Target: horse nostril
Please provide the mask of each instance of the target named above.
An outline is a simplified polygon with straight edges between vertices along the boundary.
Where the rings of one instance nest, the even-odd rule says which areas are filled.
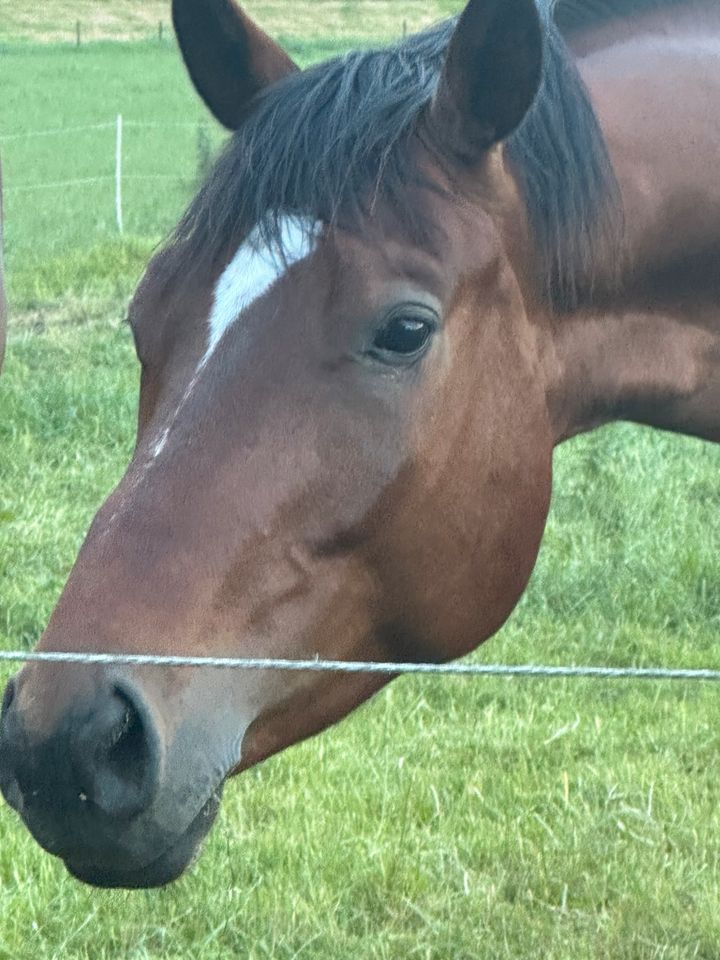
[[[141,785],[145,772],[144,768],[147,755],[144,724],[138,712],[123,692],[116,690],[115,695],[124,705],[122,715],[114,727],[109,731],[104,743],[100,745],[97,752],[98,758],[104,761],[109,769],[115,772],[118,777],[124,777],[128,783],[136,787]]]
[[[2,706],[0,710],[0,722],[4,720],[14,700],[15,694],[15,680],[9,680],[4,693],[2,702]]]
[[[82,804],[90,801],[100,810],[113,818],[130,819],[149,806],[157,789],[159,774],[159,751],[156,732],[148,713],[135,694],[127,688],[115,687],[83,732],[77,744],[79,797]]]

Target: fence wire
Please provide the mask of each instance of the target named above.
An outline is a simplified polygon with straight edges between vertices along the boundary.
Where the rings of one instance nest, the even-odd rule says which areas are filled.
[[[41,138],[92,131],[105,130],[114,130],[116,126],[115,120],[90,124],[30,131],[0,135],[0,143],[11,142],[26,139]],[[197,129],[199,122],[182,121],[131,121],[125,121],[125,127],[144,129],[180,128]]]
[[[720,670],[650,667],[571,666],[530,664],[436,663],[406,663],[359,661],[340,661],[319,659],[240,658],[84,653],[0,651],[0,662],[91,665],[114,665],[152,667],[229,669],[249,671],[270,670],[276,671],[381,675],[391,676],[416,675],[470,677],[560,678],[616,680],[720,681]]]
[[[114,121],[105,122],[76,126],[29,131],[11,134],[0,135],[0,143],[12,142],[20,140],[59,136],[69,134],[74,134],[82,132],[109,129],[114,129],[115,125]]]

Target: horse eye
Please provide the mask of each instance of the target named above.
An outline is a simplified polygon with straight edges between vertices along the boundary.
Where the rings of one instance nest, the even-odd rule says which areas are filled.
[[[434,329],[434,324],[427,318],[412,314],[398,314],[390,318],[383,327],[378,330],[373,341],[372,351],[374,355],[409,359],[417,356],[426,348]]]

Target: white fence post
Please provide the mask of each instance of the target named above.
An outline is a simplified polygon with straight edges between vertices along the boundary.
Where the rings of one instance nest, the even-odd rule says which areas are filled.
[[[123,135],[123,118],[122,114],[117,115],[116,139],[116,215],[118,230],[121,236],[124,232],[123,221],[122,190],[122,157]]]

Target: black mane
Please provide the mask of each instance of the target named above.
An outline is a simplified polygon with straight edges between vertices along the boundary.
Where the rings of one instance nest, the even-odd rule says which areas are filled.
[[[232,137],[208,179],[179,225],[173,239],[186,242],[189,259],[214,258],[229,244],[240,243],[251,227],[262,223],[270,241],[278,241],[277,216],[289,213],[310,215],[324,221],[357,223],[371,214],[378,197],[404,219],[413,231],[423,231],[418,212],[407,201],[407,184],[419,177],[408,143],[436,88],[456,18],[380,50],[354,52],[292,75],[257,97],[243,126]],[[506,146],[524,195],[538,253],[538,278],[555,310],[573,308],[592,286],[596,267],[616,255],[621,246],[622,216],[617,185],[607,149],[586,90],[553,19],[551,0],[538,0],[545,24],[546,47],[543,79],[537,100]]]

